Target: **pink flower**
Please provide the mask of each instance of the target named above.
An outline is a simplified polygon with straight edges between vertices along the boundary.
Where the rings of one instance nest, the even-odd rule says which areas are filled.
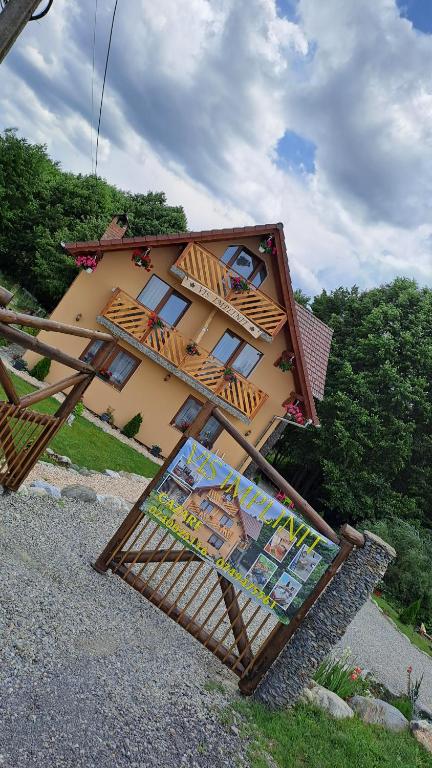
[[[411,674],[413,670],[413,667],[410,665],[407,669],[408,674]]]
[[[358,679],[358,674],[354,671],[350,676],[351,680],[353,680],[354,681]]]

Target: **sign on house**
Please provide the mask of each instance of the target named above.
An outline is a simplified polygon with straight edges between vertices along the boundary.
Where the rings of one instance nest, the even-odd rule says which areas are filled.
[[[205,286],[195,280],[185,276],[182,281],[182,285],[198,295],[203,297],[209,302],[228,315],[243,327],[255,338],[259,338],[262,334],[262,330],[241,313],[231,304]]]
[[[189,438],[176,455],[154,489],[143,502],[142,509],[163,528],[169,531],[185,547],[213,566],[238,589],[243,590],[253,600],[274,613],[281,622],[287,623],[311,592],[338,552],[339,547],[313,528],[292,508],[286,506],[265,492],[195,440]]]

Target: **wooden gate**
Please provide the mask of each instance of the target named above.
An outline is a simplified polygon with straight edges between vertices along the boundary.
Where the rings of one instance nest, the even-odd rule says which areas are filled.
[[[364,537],[349,526],[344,526],[340,537],[278,473],[229,421],[219,409],[208,402],[171,453],[161,469],[132,509],[94,564],[94,568],[101,573],[109,568],[187,631],[239,677],[239,687],[244,694],[252,692],[326,586],[355,546],[364,546]],[[177,537],[162,527],[142,509],[143,503],[154,490],[175,456],[190,437],[197,438],[210,415],[217,419],[221,425],[247,452],[263,472],[285,493],[290,497],[304,517],[310,521],[317,530],[340,547],[337,555],[289,624],[283,623],[262,604],[258,604],[194,552],[184,547]]]
[[[0,286],[0,336],[71,368],[77,372],[68,377],[20,398],[5,363],[0,358],[0,383],[3,388],[5,400],[0,400],[0,484],[11,490],[17,490],[25,479],[38,459],[65,421],[112,351],[116,341],[109,334],[64,324],[4,309],[12,298],[12,294]],[[17,325],[69,334],[103,342],[92,366],[65,353],[12,326]],[[31,406],[59,392],[67,391],[71,390],[54,414],[43,414],[32,410]]]

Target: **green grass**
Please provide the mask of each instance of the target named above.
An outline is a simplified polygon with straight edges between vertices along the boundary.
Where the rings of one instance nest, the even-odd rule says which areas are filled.
[[[345,720],[336,720],[317,710],[300,706],[288,711],[271,712],[259,704],[250,702],[237,705],[246,717],[246,732],[253,740],[250,757],[253,768],[265,768],[275,764],[281,768],[371,768],[432,768],[432,757],[415,740],[409,733],[397,734],[378,726],[366,725],[356,717]],[[269,762],[266,756],[271,756],[274,762]]]
[[[120,470],[137,473],[147,477],[153,477],[159,469],[159,466],[127,445],[118,440],[82,417],[76,417],[72,427],[65,425],[50,443],[49,447],[59,454],[67,455],[75,464],[99,471],[107,469]],[[32,406],[32,410],[52,415],[59,407],[59,403],[53,398],[48,398]],[[21,396],[34,391],[34,387],[10,371],[11,377],[17,392]],[[0,394],[4,398],[4,392],[0,386]]]
[[[373,600],[383,611],[383,612],[393,620],[400,631],[407,636],[410,642],[421,650],[432,656],[432,643],[417,633],[414,628],[405,624],[400,621],[398,610],[394,607],[384,598],[373,595]]]

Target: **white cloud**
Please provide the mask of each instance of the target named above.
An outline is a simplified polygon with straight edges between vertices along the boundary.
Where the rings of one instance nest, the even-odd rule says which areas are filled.
[[[99,158],[99,172],[118,186],[136,191],[164,188],[172,204],[184,204],[191,228],[232,226],[283,220],[294,281],[311,293],[340,284],[370,286],[402,273],[416,277],[421,283],[432,282],[432,243],[430,222],[432,182],[432,96],[429,75],[432,63],[432,36],[418,35],[407,20],[400,18],[394,0],[299,0],[299,24],[277,16],[274,0],[158,0],[157,5],[141,0],[119,2],[106,90]],[[47,142],[50,153],[68,169],[87,173],[90,169],[90,132],[92,13],[87,4],[78,6],[71,0],[57,0],[46,19],[28,26],[3,66],[0,104],[3,126],[16,125],[29,139]],[[299,177],[276,165],[275,144],[288,129],[316,143],[316,175]],[[113,1],[99,1],[97,100]]]

